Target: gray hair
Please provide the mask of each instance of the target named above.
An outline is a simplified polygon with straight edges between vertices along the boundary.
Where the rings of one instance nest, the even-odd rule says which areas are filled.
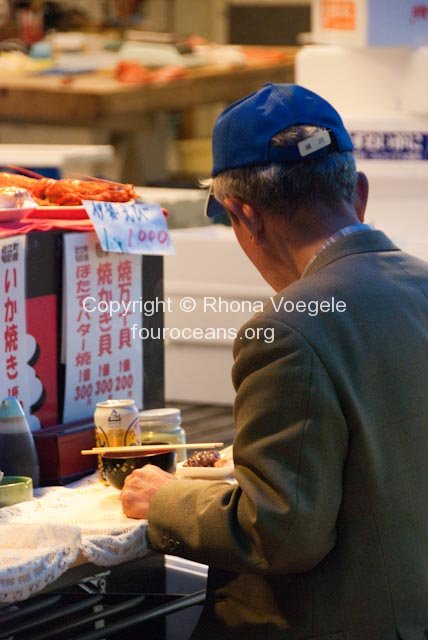
[[[259,165],[232,169],[221,173],[212,180],[214,197],[222,203],[228,197],[238,197],[263,211],[285,216],[291,221],[299,209],[310,209],[321,203],[335,206],[344,201],[350,203],[354,201],[357,175],[354,157],[351,152],[333,152],[327,155],[312,159],[307,158],[292,165],[275,163],[263,166]],[[272,145],[294,145],[322,130],[313,126],[300,125],[290,128],[275,135],[271,142]]]

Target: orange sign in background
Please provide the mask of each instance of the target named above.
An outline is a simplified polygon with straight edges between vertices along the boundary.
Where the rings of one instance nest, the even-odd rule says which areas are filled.
[[[346,30],[349,31],[356,29],[356,11],[355,0],[322,0],[321,5],[321,24],[324,29]]]

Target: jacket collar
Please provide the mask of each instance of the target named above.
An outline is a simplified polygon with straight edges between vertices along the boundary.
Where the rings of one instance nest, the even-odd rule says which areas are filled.
[[[355,254],[371,252],[394,251],[401,251],[382,231],[376,230],[361,230],[341,238],[334,243],[324,249],[307,268],[302,277],[304,278],[315,273],[325,266],[343,257]]]

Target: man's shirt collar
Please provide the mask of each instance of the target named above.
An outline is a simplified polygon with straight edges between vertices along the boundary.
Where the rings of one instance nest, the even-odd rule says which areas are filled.
[[[370,224],[362,223],[356,223],[340,229],[330,236],[322,245],[311,258],[307,264],[301,276],[303,278],[310,266],[321,253],[328,247],[336,243],[341,238],[346,236],[360,231],[373,230],[373,228]]]

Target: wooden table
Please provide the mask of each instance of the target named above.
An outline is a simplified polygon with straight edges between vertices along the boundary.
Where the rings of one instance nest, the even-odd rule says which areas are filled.
[[[106,130],[109,134],[108,142],[113,144],[126,159],[126,169],[123,178],[141,185],[146,174],[140,161],[138,149],[150,146],[150,154],[146,154],[145,163],[164,165],[165,139],[165,114],[182,111],[196,106],[222,102],[227,103],[244,96],[267,82],[290,82],[293,78],[295,48],[282,49],[283,57],[279,60],[265,60],[252,57],[243,65],[211,66],[189,70],[188,77],[168,84],[130,85],[119,83],[111,73],[103,72],[75,76],[66,79],[55,76],[21,77],[0,77],[0,120],[4,123],[16,123],[70,126],[82,126],[97,130]],[[146,133],[146,139],[136,136],[140,132]]]

